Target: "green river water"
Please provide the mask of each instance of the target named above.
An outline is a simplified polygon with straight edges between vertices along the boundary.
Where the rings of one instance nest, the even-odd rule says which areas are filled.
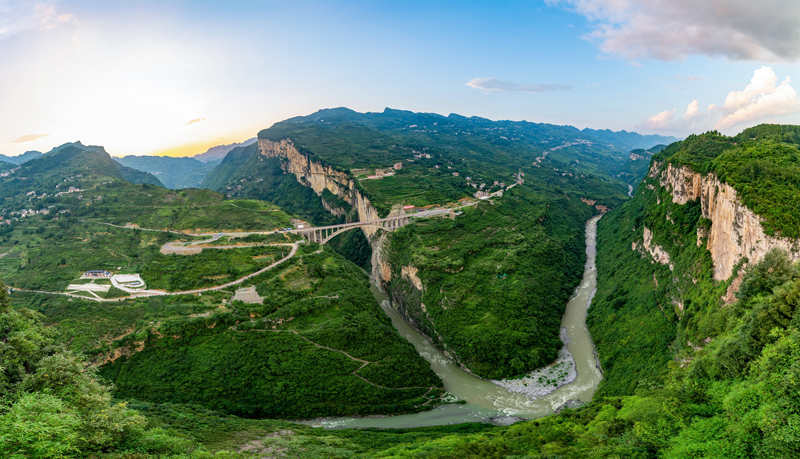
[[[355,418],[331,418],[307,421],[303,424],[329,428],[405,428],[473,422],[494,422],[500,424],[510,424],[523,418],[528,419],[549,415],[570,400],[590,401],[598,384],[602,378],[602,373],[597,362],[594,345],[585,322],[588,307],[596,290],[596,269],[595,264],[597,215],[586,223],[586,250],[587,258],[583,279],[567,306],[562,322],[569,338],[567,346],[575,361],[577,377],[573,382],[562,386],[547,395],[533,399],[509,391],[489,381],[481,379],[460,369],[428,340],[408,325],[405,321],[390,305],[384,294],[374,284],[371,289],[374,296],[391,319],[393,326],[416,347],[422,357],[429,361],[434,371],[443,381],[446,390],[467,403],[444,405],[430,411],[407,415]]]

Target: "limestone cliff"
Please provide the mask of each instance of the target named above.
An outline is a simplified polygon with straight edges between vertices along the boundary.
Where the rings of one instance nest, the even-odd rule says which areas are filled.
[[[779,248],[787,251],[793,260],[800,260],[800,241],[788,238],[768,236],[761,226],[762,218],[743,205],[735,189],[729,185],[721,182],[715,174],[711,173],[705,175],[695,172],[688,167],[654,162],[651,166],[648,176],[656,180],[671,192],[673,202],[682,205],[700,198],[702,216],[712,221],[710,230],[706,233],[698,234],[698,245],[704,237],[714,263],[714,278],[719,281],[729,279],[735,266],[742,257],[746,257],[750,263],[758,263],[772,248]]]
[[[265,139],[258,139],[259,154],[268,157],[277,157],[285,160],[283,167],[285,172],[294,174],[300,183],[313,189],[320,196],[325,188],[348,203],[357,211],[359,221],[375,220],[381,218],[370,201],[360,192],[356,186],[355,180],[345,173],[338,171],[332,167],[312,160],[298,150],[290,139],[286,139],[276,142]],[[378,228],[369,227],[361,228],[371,241]],[[333,209],[327,209],[335,213]]]

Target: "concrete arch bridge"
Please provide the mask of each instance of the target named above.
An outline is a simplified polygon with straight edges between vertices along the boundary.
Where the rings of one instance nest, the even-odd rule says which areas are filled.
[[[386,231],[393,231],[408,224],[412,216],[410,215],[402,215],[400,216],[392,217],[376,220],[349,223],[337,225],[296,229],[292,230],[291,232],[302,236],[309,241],[324,244],[341,233],[354,229],[369,226],[376,228],[380,228]]]

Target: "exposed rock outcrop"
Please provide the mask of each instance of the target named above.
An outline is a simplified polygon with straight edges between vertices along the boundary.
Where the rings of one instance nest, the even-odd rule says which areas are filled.
[[[356,209],[359,221],[375,220],[381,218],[370,201],[359,191],[354,180],[348,174],[338,171],[331,166],[311,160],[297,149],[291,140],[286,139],[276,142],[265,139],[258,139],[259,154],[268,157],[278,157],[286,160],[283,166],[285,172],[294,174],[300,183],[311,188],[320,196],[325,188],[347,202]],[[377,231],[377,227],[361,227],[365,234],[371,240]],[[335,213],[334,210],[327,209]]]
[[[695,172],[688,167],[654,162],[651,166],[648,176],[657,180],[672,193],[672,202],[682,205],[697,199],[701,200],[702,216],[712,221],[710,230],[698,235],[698,243],[703,238],[707,238],[706,247],[710,251],[714,266],[714,279],[720,281],[728,279],[731,275],[735,266],[742,257],[746,257],[749,263],[758,263],[773,247],[787,251],[792,260],[800,260],[800,241],[790,238],[770,236],[765,233],[761,224],[763,219],[741,203],[739,196],[733,187],[720,181],[716,175],[712,173],[705,175]]]
[[[383,233],[372,240],[372,255],[371,259],[372,273],[372,277],[383,292],[385,284],[389,282],[392,276],[391,267],[387,256],[385,252],[385,245],[387,242],[387,233]]]
[[[643,227],[643,247],[652,257],[657,262],[669,266],[671,271],[675,268],[670,261],[670,255],[660,246],[652,243],[652,232],[647,227]]]
[[[335,207],[331,206],[324,198],[321,201],[324,208],[332,214],[338,217],[345,215],[346,213],[345,209],[340,207]]]
[[[421,279],[417,275],[418,269],[415,267],[410,265],[408,266],[403,266],[401,270],[401,275],[407,280],[412,283],[416,289],[422,291],[423,289],[423,285]]]

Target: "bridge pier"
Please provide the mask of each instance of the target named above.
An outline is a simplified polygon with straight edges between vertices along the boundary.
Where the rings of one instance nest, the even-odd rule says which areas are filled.
[[[310,228],[298,230],[293,230],[292,232],[300,235],[310,242],[324,244],[340,233],[365,226],[371,226],[380,228],[386,231],[393,231],[406,225],[410,222],[411,216],[400,216],[396,217],[391,217],[384,219],[362,222],[358,222],[315,228]]]

